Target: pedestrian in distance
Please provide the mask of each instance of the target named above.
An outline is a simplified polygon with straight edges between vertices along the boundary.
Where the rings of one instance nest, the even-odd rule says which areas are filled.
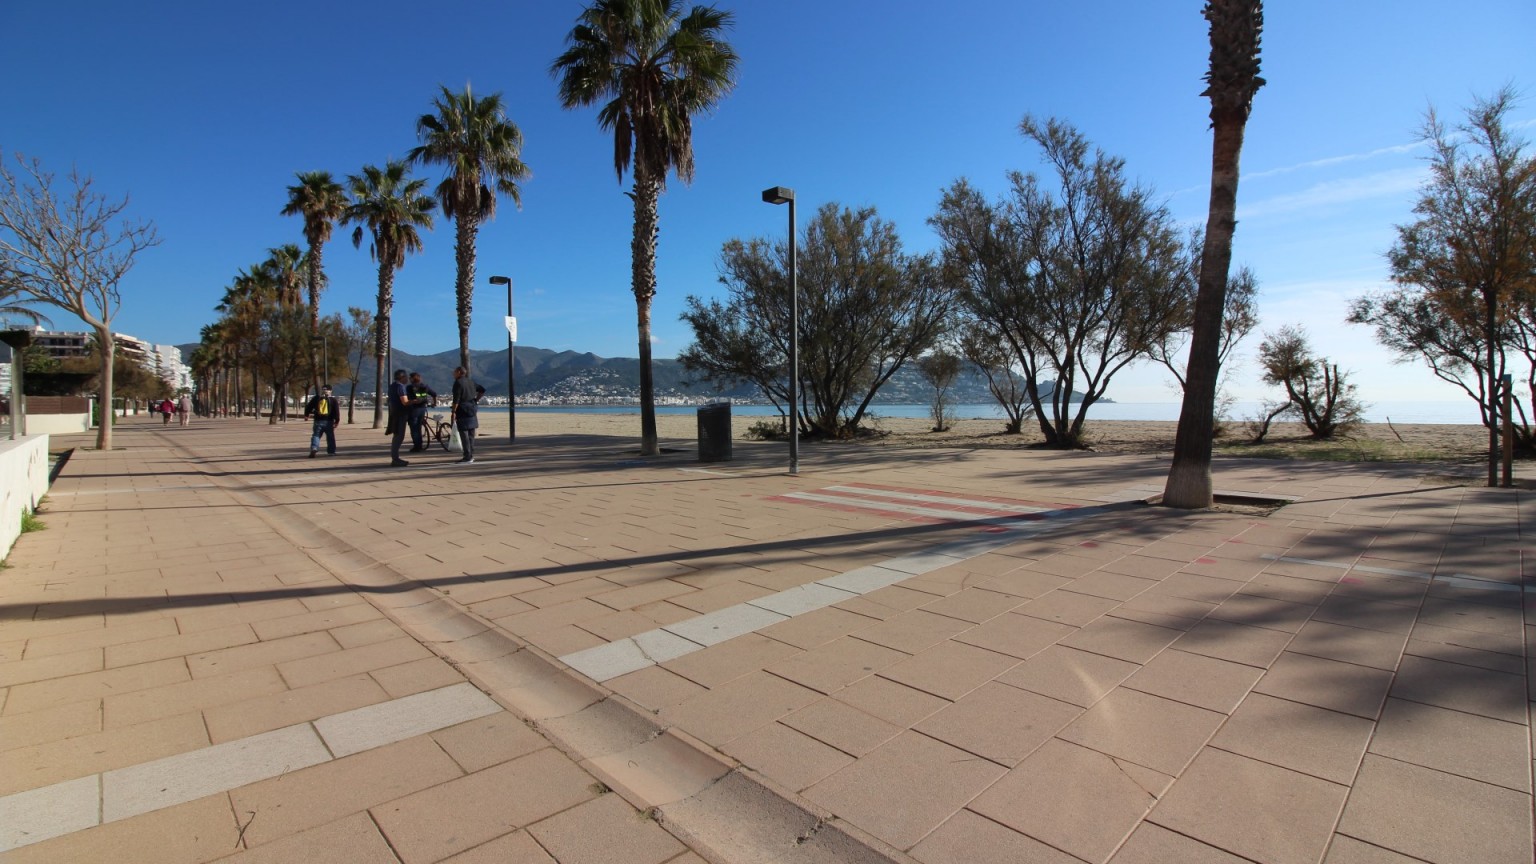
[[[163,425],[168,425],[172,414],[174,410],[174,406],[169,398],[160,401],[157,408],[163,419]]]
[[[190,394],[183,393],[177,403],[177,411],[180,425],[185,427],[189,425],[191,416],[193,411],[193,405]]]
[[[389,412],[388,427],[391,433],[391,467],[405,467],[410,463],[400,458],[400,450],[406,431],[411,402],[408,392],[408,375],[405,369],[397,369],[394,374],[394,378],[389,387],[388,396]]]
[[[335,427],[339,421],[339,404],[332,394],[332,387],[328,384],[322,386],[320,393],[310,399],[304,410],[304,419],[313,419],[312,434],[309,454],[309,458],[315,458],[318,452],[322,435],[326,439],[327,447],[327,455],[336,455]]]
[[[452,392],[452,414],[455,428],[459,431],[463,450],[463,454],[459,464],[471,464],[475,462],[474,453],[474,440],[478,425],[478,410],[479,394],[484,392],[483,388],[479,388],[468,375],[467,370],[462,367],[455,367],[454,374],[455,381]]]
[[[411,372],[407,388],[407,394],[412,403],[408,418],[413,445],[409,452],[420,452],[425,450],[423,431],[429,406],[436,407],[438,394],[424,382],[419,372]]]

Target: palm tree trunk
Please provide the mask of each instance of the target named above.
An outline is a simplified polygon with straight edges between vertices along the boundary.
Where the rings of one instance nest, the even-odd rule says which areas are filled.
[[[1239,175],[1239,158],[1244,136],[1246,116],[1215,118],[1214,125],[1211,191],[1181,412],[1174,448],[1174,454],[1163,497],[1163,505],[1186,509],[1207,509],[1214,503],[1211,470],[1215,398],[1219,373],[1219,347],[1235,222],[1235,206]]]
[[[476,242],[479,224],[478,218],[472,214],[461,213],[456,220],[456,249],[457,279],[456,284],[457,316],[459,331],[460,363],[467,373],[472,372],[469,354],[469,336],[472,308],[472,294],[474,286],[476,258]]]
[[[392,288],[394,269],[390,260],[392,256],[379,254],[379,290],[377,300],[377,314],[375,322],[375,384],[372,428],[377,429],[381,427],[384,396],[385,371],[390,343],[390,326],[392,307]]]
[[[655,412],[654,387],[651,360],[651,304],[656,291],[656,254],[657,250],[659,185],[643,167],[645,161],[637,156],[634,174],[634,218],[632,244],[632,288],[637,304],[641,418],[641,456],[655,456],[660,454]]]
[[[323,273],[322,266],[322,247],[318,244],[310,246],[308,265],[308,302],[310,317],[310,336],[308,351],[313,390],[318,396],[321,376],[315,353],[315,344],[319,336],[319,324],[318,303]]]

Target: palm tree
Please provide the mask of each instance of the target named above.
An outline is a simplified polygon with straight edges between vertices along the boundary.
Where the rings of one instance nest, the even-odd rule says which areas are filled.
[[[435,191],[446,216],[456,222],[456,290],[461,366],[470,369],[468,343],[475,275],[476,239],[481,222],[495,217],[498,194],[505,194],[520,207],[520,188],[517,183],[530,177],[530,170],[520,159],[522,136],[520,130],[506,116],[499,92],[477,100],[468,86],[458,94],[445,87],[434,101],[435,114],[424,114],[417,120],[417,133],[422,142],[407,155],[414,163],[443,165],[447,173]]]
[[[394,273],[404,265],[407,254],[418,252],[423,248],[419,228],[432,229],[435,200],[422,193],[427,181],[409,177],[408,164],[402,161],[389,161],[383,169],[367,164],[360,175],[350,175],[347,182],[353,200],[342,219],[347,223],[358,223],[351,237],[355,247],[360,247],[366,232],[371,236],[370,255],[378,264],[378,286],[375,337],[376,365],[373,428],[380,427],[385,364],[390,343],[390,327]]]
[[[280,305],[293,306],[304,302],[301,293],[305,270],[310,260],[297,244],[286,244],[268,250],[268,259],[260,266],[275,283],[277,293],[275,299]]]
[[[1213,133],[1211,188],[1183,400],[1172,462],[1163,497],[1164,505],[1187,509],[1209,508],[1214,501],[1210,469],[1222,323],[1234,230],[1240,154],[1253,97],[1265,81],[1259,74],[1263,0],[1207,0],[1202,13],[1209,23],[1210,56],[1206,90],[1201,94],[1210,98]]]
[[[281,212],[285,215],[301,215],[304,222],[303,233],[308,244],[307,265],[308,299],[311,343],[309,352],[312,382],[316,394],[320,393],[318,365],[314,356],[314,341],[318,339],[320,327],[318,301],[324,282],[322,259],[323,244],[329,240],[335,223],[341,219],[349,203],[343,189],[326,170],[297,173],[298,184],[288,187],[288,202]]]
[[[656,248],[658,232],[658,200],[670,170],[686,184],[693,178],[692,117],[715,106],[733,88],[738,58],[733,48],[720,37],[733,21],[731,13],[697,5],[684,17],[679,0],[599,0],[582,12],[567,39],[568,49],[553,62],[550,72],[558,78],[560,98],[565,109],[601,104],[598,115],[599,127],[614,133],[614,167],[621,183],[626,170],[633,168],[632,288],[637,304],[642,420],[642,455],[658,455],[651,360],[650,307],[656,291]]]

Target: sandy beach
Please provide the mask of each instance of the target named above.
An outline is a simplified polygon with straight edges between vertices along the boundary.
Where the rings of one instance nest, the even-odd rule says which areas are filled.
[[[931,432],[932,421],[925,418],[879,418],[872,426],[879,434],[853,442],[852,446],[879,446],[985,448],[1015,449],[1036,446],[1044,442],[1037,425],[1030,420],[1020,435],[1006,435],[999,420],[960,420],[944,433]],[[1378,458],[1392,458],[1392,454],[1439,454],[1451,461],[1477,460],[1486,452],[1487,432],[1479,425],[1363,424],[1345,442],[1371,451]],[[640,415],[636,412],[619,414],[526,412],[517,414],[518,435],[582,434],[622,437],[639,435]],[[1154,453],[1171,451],[1177,423],[1164,421],[1098,421],[1087,424],[1086,437],[1091,450],[1109,453]],[[694,415],[658,414],[658,434],[664,439],[694,441],[697,437],[697,423]],[[1312,445],[1305,427],[1298,423],[1274,423],[1265,443],[1279,447]],[[1241,421],[1229,424],[1229,432],[1217,439],[1217,447],[1228,452],[1241,452],[1249,436]],[[507,421],[505,413],[482,413],[482,436],[506,435]],[[735,415],[733,419],[733,437],[745,440],[752,425],[764,422],[764,417]]]

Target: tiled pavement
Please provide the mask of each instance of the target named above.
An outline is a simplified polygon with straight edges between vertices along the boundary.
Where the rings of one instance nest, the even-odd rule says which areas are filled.
[[[0,842],[5,861],[661,861],[1180,862],[1530,862],[1532,855],[1531,743],[1522,516],[1530,495],[1464,486],[1414,467],[1221,461],[1219,487],[1297,500],[1272,515],[1182,514],[1127,502],[1157,490],[1167,462],[1152,457],[811,447],[796,478],[783,473],[781,447],[736,443],[737,461],[702,467],[683,441],[666,457],[640,461],[627,440],[523,437],[514,448],[492,438],[473,469],[450,467],[441,453],[389,470],[381,437],[344,426],[341,457],[307,461],[305,430],[229,420],[171,429],[127,423],[112,454],[77,449],[48,499],[45,532],[22,537],[0,579]]]

